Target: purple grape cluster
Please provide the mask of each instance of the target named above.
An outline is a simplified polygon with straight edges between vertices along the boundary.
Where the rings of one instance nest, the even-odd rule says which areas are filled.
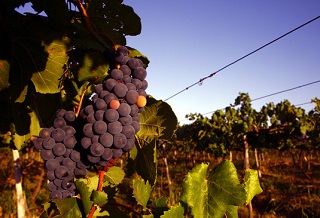
[[[40,150],[40,156],[44,159],[47,179],[49,180],[48,187],[51,199],[60,199],[74,196],[76,189],[74,182],[74,177],[83,177],[87,175],[87,170],[80,157],[80,152],[75,147],[77,143],[77,140],[75,136],[76,132],[75,128],[71,125],[76,119],[75,113],[72,111],[66,111],[65,109],[61,109],[56,112],[56,117],[52,128],[44,128],[40,131],[39,136],[33,143],[36,149]]]
[[[123,153],[129,151],[134,147],[135,141],[135,135],[140,129],[140,119],[139,112],[143,111],[144,107],[139,107],[137,103],[139,96],[146,97],[146,89],[148,86],[146,79],[147,73],[140,59],[132,58],[128,57],[128,49],[124,46],[120,46],[115,53],[115,61],[119,67],[110,71],[109,75],[103,83],[96,85],[95,92],[92,98],[92,103],[83,108],[80,113],[80,117],[85,121],[82,129],[83,137],[81,140],[82,147],[88,151],[86,155],[89,162],[93,164],[97,164],[104,166],[108,163],[110,159],[121,157]]]
[[[134,147],[135,141],[135,135],[140,129],[140,119],[139,112],[144,111],[144,104],[139,103],[139,98],[146,100],[146,90],[149,84],[145,80],[147,73],[140,59],[132,58],[128,57],[128,49],[124,46],[120,46],[115,53],[114,57],[117,66],[119,67],[110,71],[108,76],[103,83],[96,85],[95,92],[91,99],[91,103],[82,108],[78,118],[73,111],[67,111],[64,109],[59,109],[54,120],[53,127],[45,128],[40,131],[39,136],[33,143],[40,153],[45,162],[45,168],[49,182],[48,187],[50,191],[50,199],[57,199],[69,197],[76,195],[76,188],[74,182],[74,178],[85,177],[88,173],[87,168],[97,165],[106,166],[111,159],[115,159],[121,157],[124,152],[128,152]]]

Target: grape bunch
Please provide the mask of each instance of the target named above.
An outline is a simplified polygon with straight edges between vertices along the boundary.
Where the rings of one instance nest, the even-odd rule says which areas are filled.
[[[146,101],[146,91],[148,84],[146,80],[147,73],[140,59],[132,58],[128,57],[128,49],[124,46],[120,46],[115,53],[115,62],[118,67],[110,71],[108,76],[103,83],[96,85],[95,92],[91,99],[92,103],[83,108],[80,112],[80,117],[85,121],[82,129],[83,137],[81,140],[81,144],[84,149],[88,151],[86,155],[88,161],[93,164],[98,164],[102,166],[108,164],[109,160],[121,157],[123,153],[129,151],[134,147],[135,141],[135,135],[140,129],[140,119],[139,112],[143,111]]]
[[[96,85],[95,92],[91,99],[91,103],[82,108],[78,118],[73,111],[67,111],[64,109],[59,109],[56,113],[52,128],[44,128],[40,131],[39,136],[33,143],[36,148],[40,151],[40,156],[44,159],[47,177],[49,181],[48,186],[51,199],[57,199],[75,196],[76,192],[76,188],[74,182],[74,178],[85,177],[88,173],[87,169],[97,164],[101,166],[106,166],[111,159],[115,159],[121,157],[124,152],[128,152],[134,147],[135,141],[135,135],[140,129],[140,118],[139,113],[143,111],[146,104],[146,90],[149,84],[145,80],[147,73],[140,59],[132,58],[128,57],[128,49],[124,46],[120,46],[115,53],[114,56],[117,68],[111,70],[108,76],[103,83]]]
[[[56,112],[56,117],[54,121],[53,127],[48,128],[44,128],[40,131],[39,136],[33,143],[36,149],[40,150],[40,156],[44,159],[47,179],[49,180],[48,187],[51,199],[60,199],[74,196],[76,191],[76,187],[74,183],[74,177],[83,177],[87,175],[87,169],[85,164],[81,160],[80,152],[75,147],[77,143],[77,140],[75,136],[76,132],[75,128],[71,125],[76,119],[75,113],[72,111],[66,111],[65,109],[61,109]]]

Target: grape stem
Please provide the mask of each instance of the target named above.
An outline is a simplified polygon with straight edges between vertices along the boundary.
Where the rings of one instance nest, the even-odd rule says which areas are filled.
[[[118,161],[118,158],[114,159],[110,159],[108,164],[106,164],[102,170],[100,170],[98,174],[99,178],[97,190],[99,192],[101,192],[103,188],[103,182],[105,171],[106,173],[109,169],[109,167],[112,167],[115,163],[117,159]],[[90,212],[88,215],[88,218],[92,218],[97,208],[97,206],[93,205],[92,206]],[[129,208],[128,206],[122,205],[123,206]],[[132,211],[131,207],[130,210]]]
[[[81,95],[79,103],[76,108],[75,115],[76,113],[76,117],[78,117],[78,115],[80,112],[82,104],[84,97],[85,94],[88,89],[87,87],[86,89],[84,89],[83,93]]]
[[[94,213],[96,210],[96,206],[94,205],[92,205],[90,212],[88,215],[88,218],[92,218]]]
[[[81,14],[83,19],[86,26],[89,31],[89,32],[93,32],[93,25],[90,20],[86,11],[83,5],[80,0],[73,0],[72,2],[76,5]]]

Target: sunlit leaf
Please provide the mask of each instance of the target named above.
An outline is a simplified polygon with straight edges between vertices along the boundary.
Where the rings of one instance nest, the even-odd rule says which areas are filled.
[[[192,169],[192,171],[187,174],[185,182],[183,185],[183,193],[181,197],[182,201],[188,204],[191,209],[193,215],[200,218],[205,217],[215,217],[219,218],[224,216],[226,214],[231,217],[237,217],[237,207],[245,204],[247,200],[251,200],[256,194],[260,193],[261,189],[254,172],[248,171],[246,178],[248,179],[241,185],[235,167],[231,161],[223,161],[210,171],[208,178],[206,177],[208,165],[204,164],[199,165]],[[197,195],[193,194],[197,192]]]
[[[262,193],[263,190],[262,189],[259,182],[258,172],[256,170],[248,169],[247,169],[245,173],[244,181],[245,185],[246,195],[247,196],[246,201],[247,205],[250,202],[255,195]]]
[[[92,200],[94,204],[98,205],[102,204],[106,204],[107,202],[108,197],[107,193],[106,193],[103,191],[98,191],[94,190],[92,191],[91,200]]]
[[[77,198],[64,198],[66,199],[52,200],[52,202],[54,202],[60,212],[60,215],[54,216],[57,218],[67,218],[82,217],[82,214],[80,209],[78,205]]]
[[[192,214],[196,217],[205,217],[206,214],[208,214],[208,183],[206,179],[206,177],[208,166],[208,165],[203,163],[195,167],[186,175],[186,179],[183,185],[183,193],[181,197],[181,200],[189,205],[192,209]],[[196,195],[194,194],[197,193]]]
[[[35,86],[37,92],[44,93],[56,93],[60,91],[59,84],[61,79],[64,72],[63,66],[67,61],[67,51],[66,44],[68,41],[67,37],[62,40],[56,40],[52,42],[48,45],[43,44],[45,50],[47,54],[47,60],[46,65],[44,70],[39,69],[39,71],[33,74],[31,79]]]
[[[88,214],[93,204],[93,202],[91,199],[91,197],[92,191],[97,189],[98,184],[98,180],[99,180],[98,176],[94,176],[92,177],[88,177],[88,179],[82,178],[84,179],[77,179],[75,182],[78,191],[79,191],[85,214]]]
[[[102,82],[104,78],[108,75],[109,65],[109,64],[105,58],[101,53],[97,52],[89,52],[91,53],[84,54],[84,55],[79,62],[79,66],[77,70],[76,69],[77,75],[77,80],[81,82],[88,81],[89,81],[96,84]]]
[[[147,97],[147,105],[144,111],[140,114],[141,120],[140,122],[141,128],[137,135],[140,138],[145,140],[149,142],[155,139],[170,139],[177,127],[177,118],[169,105],[163,101],[159,101],[151,97]]]
[[[125,174],[124,170],[119,167],[115,166],[111,167],[110,167],[106,173],[105,171],[104,182],[103,184],[104,186],[109,185],[114,186],[120,184],[123,179],[124,179],[125,175]]]
[[[164,218],[183,218],[184,216],[184,209],[180,204],[177,206],[172,206],[170,209],[170,210],[163,212],[165,213],[161,216],[159,217]]]
[[[152,189],[148,181],[145,182],[144,180],[140,178],[137,178],[133,180],[133,195],[138,203],[138,204],[142,206],[145,211],[146,207],[146,206],[150,197],[150,196]]]

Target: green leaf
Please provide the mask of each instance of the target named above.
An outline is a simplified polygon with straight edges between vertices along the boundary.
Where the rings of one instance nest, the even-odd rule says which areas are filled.
[[[208,184],[208,201],[209,209],[208,211],[209,215],[216,217],[222,217],[226,212],[228,204],[229,205],[239,206],[244,204],[246,200],[246,193],[244,185],[240,184],[235,166],[233,164],[231,161],[223,161],[212,170],[209,175]]]
[[[9,65],[8,61],[4,60],[0,60],[0,91],[8,87],[9,87],[10,83],[9,85],[9,77],[10,63]]]
[[[139,205],[142,205],[144,210],[146,209],[146,206],[150,197],[150,196],[152,189],[148,181],[145,184],[145,181],[143,179],[139,178],[133,180],[133,196],[134,196],[136,200]]]
[[[25,101],[28,90],[28,86],[26,85],[21,91],[20,96],[14,101],[17,103],[21,103]]]
[[[141,120],[139,125],[141,126],[140,131],[136,134],[137,138],[135,146],[137,150],[137,154],[134,160],[129,158],[128,163],[128,168],[130,173],[132,174],[136,171],[144,180],[148,180],[152,186],[155,184],[157,174],[156,153],[156,144],[159,139],[170,139],[176,129],[177,125],[177,119],[171,107],[166,103],[155,99],[149,96],[147,99],[147,105],[144,110],[140,115]],[[136,153],[132,153],[133,155]]]
[[[235,167],[231,161],[223,161],[209,172],[208,180],[206,177],[208,165],[204,164],[199,165],[192,169],[192,171],[187,174],[185,182],[183,185],[183,192],[181,198],[181,200],[191,207],[191,212],[193,216],[198,218],[207,217],[215,217],[219,218],[224,216],[226,213],[230,217],[237,217],[237,206],[244,205],[247,200],[251,200],[253,196],[261,192],[260,186],[258,183],[257,176],[254,171],[249,170],[246,175],[245,185],[240,183],[238,177]]]
[[[126,35],[130,35],[132,36],[137,35],[141,33],[141,22],[140,18],[134,11],[132,7],[125,5],[122,4],[120,10],[120,15],[123,23],[123,27],[122,32]]]
[[[91,208],[93,204],[93,202],[91,199],[91,195],[93,191],[97,189],[98,183],[99,178],[96,176],[92,176],[94,177],[88,177],[88,179],[83,178],[79,179],[76,180],[75,183],[76,186],[78,191],[79,191],[80,195],[83,205],[83,207],[85,214],[89,214]]]
[[[102,191],[99,192],[95,190],[92,191],[91,200],[92,200],[94,204],[99,205],[108,203],[107,202],[108,197],[107,193],[106,193]]]
[[[78,57],[79,59],[79,67],[74,70],[77,72],[77,80],[80,82],[90,81],[92,83],[96,84],[102,82],[104,78],[108,75],[109,65],[109,64],[103,55],[99,52],[89,52],[83,55],[82,57]]]
[[[104,181],[103,185],[105,186],[109,185],[111,186],[115,186],[121,183],[125,176],[125,174],[124,170],[119,167],[115,166],[111,167],[110,167],[106,173],[105,171]]]
[[[45,19],[40,18],[40,16],[30,16],[22,26],[21,24],[21,32],[18,37],[12,37],[12,43],[14,48],[12,55],[14,60],[10,67],[10,76],[11,90],[13,90],[12,99],[14,100],[19,96],[21,92],[29,83],[31,79],[35,86],[36,91],[40,93],[55,93],[60,92],[59,84],[59,80],[64,73],[63,67],[67,60],[67,51],[69,48],[69,39],[63,36],[63,32],[53,28]]]
[[[203,163],[195,167],[186,175],[186,179],[183,185],[183,192],[181,198],[181,200],[189,205],[192,209],[192,214],[196,217],[205,217],[206,214],[208,214],[208,186],[206,178],[207,168],[208,170],[208,165]]]
[[[246,203],[248,204],[253,198],[256,195],[262,193],[263,190],[262,189],[259,182],[258,172],[256,170],[248,169],[247,169],[245,173],[244,181],[245,183],[245,189],[247,193]]]
[[[165,211],[163,215],[159,217],[164,218],[183,218],[184,216],[184,209],[180,204],[177,206],[172,206],[169,211]]]
[[[64,38],[60,40],[55,40],[48,45],[42,44],[44,47],[44,51],[48,54],[46,65],[43,71],[39,70],[38,72],[34,73],[31,79],[35,86],[37,92],[42,93],[51,93],[51,94],[55,93],[60,92],[59,82],[61,78],[64,73],[64,69],[63,68],[66,63],[68,58],[67,55],[67,51],[66,44],[69,42],[67,38]]]
[[[138,137],[149,142],[156,139],[170,139],[177,127],[177,118],[172,110],[171,106],[166,103],[162,101],[159,101],[151,97],[147,97],[147,105],[144,110],[140,115],[141,119],[140,124],[141,127],[139,132],[137,133]]]
[[[94,212],[93,217],[110,217],[110,215],[109,211],[105,210],[102,210],[98,209]]]
[[[129,155],[130,153],[129,157],[133,160],[135,159],[138,153],[138,150],[136,146],[135,145],[131,151],[130,149]]]
[[[66,199],[52,200],[52,202],[54,202],[60,212],[60,215],[54,217],[59,218],[67,218],[82,217],[82,214],[77,202],[77,198],[64,198]]]
[[[148,180],[152,186],[153,184],[154,186],[157,177],[156,150],[156,142],[155,140],[149,143],[145,141],[138,138],[138,146],[136,146],[138,152],[136,157],[134,160],[130,159],[128,160],[128,164],[127,166],[129,171],[129,175],[130,173],[132,174],[136,171],[144,180]]]
[[[240,217],[238,215],[238,206],[228,205],[226,210],[226,214],[228,218],[236,218]]]
[[[126,5],[122,4],[122,1],[106,1],[98,0],[96,1],[91,1],[87,3],[87,11],[88,15],[94,26],[96,31],[101,35],[105,36],[105,38],[111,40],[113,44],[117,44],[126,45],[126,35],[136,35],[140,34],[141,30],[141,22],[140,18],[134,11],[131,7]]]

